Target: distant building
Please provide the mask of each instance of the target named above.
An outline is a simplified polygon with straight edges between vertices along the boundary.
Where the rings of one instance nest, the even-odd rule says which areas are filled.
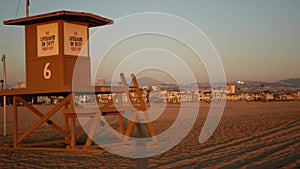
[[[25,84],[22,82],[17,82],[15,86],[13,86],[14,89],[25,88],[26,88],[26,84]]]
[[[154,85],[151,86],[152,90],[158,90],[159,89],[158,86]]]
[[[211,101],[211,97],[212,91],[210,90],[202,90],[200,91],[199,92],[199,100],[201,101],[210,102]]]
[[[235,93],[236,88],[235,87],[234,85],[227,85],[226,88],[226,92],[227,94],[231,94]]]

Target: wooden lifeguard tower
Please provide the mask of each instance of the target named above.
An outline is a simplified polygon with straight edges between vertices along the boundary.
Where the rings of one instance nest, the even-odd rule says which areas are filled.
[[[89,31],[90,27],[102,26],[110,24],[114,24],[112,20],[103,17],[88,13],[68,11],[59,11],[51,13],[4,21],[4,25],[18,25],[25,26],[26,62],[26,88],[5,90],[0,91],[0,96],[13,96],[14,118],[14,147],[19,147],[34,146],[63,143],[72,148],[76,148],[76,141],[84,132],[84,130],[76,131],[76,118],[80,115],[85,115],[92,118],[86,127],[91,128],[86,141],[85,147],[90,147],[101,115],[104,113],[108,115],[119,115],[120,128],[119,132],[123,135],[123,119],[122,112],[129,110],[133,110],[132,121],[129,121],[124,140],[126,140],[131,133],[135,124],[140,128],[138,124],[134,120],[136,117],[136,111],[144,111],[147,118],[148,117],[147,110],[143,101],[136,79],[134,75],[132,77],[133,86],[128,86],[123,74],[120,75],[124,86],[113,87],[109,86],[91,86],[90,60],[88,47]],[[88,93],[91,91],[95,94],[110,93],[114,92],[114,97],[105,104],[92,109],[76,108],[74,101],[75,94]],[[61,140],[50,141],[27,144],[21,144],[24,139],[44,123],[48,124],[65,138]],[[48,112],[43,113],[38,110],[32,105],[27,103],[21,96],[32,95],[64,96],[64,99]],[[41,118],[22,134],[18,133],[18,102],[20,102],[34,114]],[[72,78],[75,65],[77,63],[77,71],[80,73],[81,81],[76,82],[83,88],[72,89]],[[64,123],[62,127],[50,119],[56,113],[63,108]],[[128,98],[130,107],[124,106],[121,102],[122,98],[120,93],[125,93]],[[139,106],[132,102],[131,92],[135,92],[139,98]],[[156,139],[155,135],[151,122],[146,122],[154,141]],[[115,100],[119,100],[117,105],[113,104]],[[69,129],[69,121],[71,118],[71,129]]]
[[[90,61],[88,49],[88,43],[89,27],[103,26],[114,22],[112,20],[88,13],[65,11],[60,11],[51,13],[17,19],[4,21],[5,25],[25,25],[26,64],[26,90],[31,90],[34,92],[57,92],[68,89],[72,86],[72,75],[76,61],[83,68],[79,71],[82,75],[81,85],[90,86],[91,79],[90,78]]]

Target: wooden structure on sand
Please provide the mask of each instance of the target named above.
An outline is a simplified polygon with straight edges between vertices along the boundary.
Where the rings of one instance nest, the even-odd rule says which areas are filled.
[[[155,133],[151,123],[149,121],[149,117],[135,75],[131,76],[133,86],[128,85],[123,74],[119,75],[122,81],[123,86],[91,86],[90,65],[90,61],[88,47],[88,32],[90,27],[101,26],[114,23],[112,20],[88,13],[64,11],[57,12],[4,21],[5,25],[25,25],[26,55],[26,88],[5,90],[0,90],[0,96],[13,96],[14,138],[14,147],[27,147],[47,145],[62,143],[71,148],[77,148],[76,142],[79,137],[85,133],[84,129],[76,131],[76,117],[81,116],[91,117],[84,128],[89,130],[88,136],[85,142],[85,148],[90,148],[92,144],[92,140],[96,133],[96,129],[100,122],[102,115],[115,115],[119,116],[119,131],[111,131],[123,141],[127,142],[136,124],[139,134],[143,134],[141,126],[136,120],[138,111],[144,112],[146,123],[153,141],[156,141]],[[62,135],[64,139],[60,140],[24,144],[21,142],[44,123],[46,123]],[[32,105],[28,103],[21,97],[30,95],[64,96],[64,99],[52,108],[49,112],[43,113],[38,110]],[[87,108],[74,103],[74,99],[76,95],[87,94],[106,94],[110,92],[113,96],[106,104],[97,106],[92,108]],[[18,133],[18,102],[21,103],[40,119],[23,133]],[[60,126],[50,119],[58,112],[63,112],[64,124]],[[125,131],[123,118],[122,114],[126,111],[133,111]],[[72,80],[74,68],[77,65],[81,80],[76,82]],[[137,103],[133,102],[132,93],[138,96],[139,102]],[[129,101],[126,103],[122,102],[124,96],[123,92]],[[73,83],[81,87],[72,88]]]

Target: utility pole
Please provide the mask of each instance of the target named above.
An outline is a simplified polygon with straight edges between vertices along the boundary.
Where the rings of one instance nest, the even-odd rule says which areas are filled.
[[[26,17],[29,17],[29,7],[30,3],[29,0],[26,0]]]
[[[6,96],[3,96],[3,116],[4,120],[3,133],[5,137],[7,133],[7,118],[6,101]],[[1,60],[3,64],[3,83],[2,90],[5,90],[6,88],[6,58],[5,53],[3,56],[2,54],[2,58]],[[30,3],[29,0],[26,0],[26,17],[29,17],[29,7]]]
[[[1,60],[3,64],[3,88],[1,89],[5,90],[6,88],[6,58],[5,53],[3,56],[2,54],[2,58]],[[3,96],[3,112],[4,116],[3,114],[4,122],[4,128],[3,133],[5,137],[6,135],[6,127],[7,129],[6,124],[7,118],[6,114],[7,116],[6,105],[6,96]]]

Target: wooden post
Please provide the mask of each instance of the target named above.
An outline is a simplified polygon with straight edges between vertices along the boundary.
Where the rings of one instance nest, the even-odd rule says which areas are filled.
[[[137,119],[137,112],[135,109],[132,113],[132,115],[130,119],[129,118],[128,126],[126,131],[125,136],[123,140],[124,142],[128,142],[129,140],[129,138],[133,130],[133,128],[136,122],[135,122]]]
[[[29,15],[29,7],[30,3],[29,0],[26,0],[26,17],[30,16]]]
[[[93,139],[96,132],[97,125],[99,124],[101,116],[101,114],[99,111],[98,114],[97,112],[93,118],[92,125],[91,123],[90,134],[89,132],[88,137],[86,141],[85,147],[86,149],[90,147],[92,144],[92,139]]]
[[[3,135],[6,136],[7,132],[7,117],[6,102],[6,96],[3,96],[3,124],[4,122],[3,131]],[[3,68],[3,85],[2,90],[5,90],[6,88],[6,56],[4,55],[2,56]]]
[[[148,114],[146,106],[142,97],[142,94],[138,86],[138,83],[136,78],[134,74],[131,74],[131,77],[133,84],[136,88],[136,92],[139,98],[140,103],[144,113],[144,118],[145,116],[146,123],[150,131],[150,134],[154,142],[157,142],[157,140],[155,132],[151,122],[150,121],[149,114]]]
[[[76,120],[75,122],[76,118],[76,115],[72,115],[71,118],[71,141],[70,145],[71,143],[71,148],[74,149],[76,145],[77,136],[76,135]]]
[[[122,116],[121,112],[119,112],[119,126],[120,124],[119,128],[119,132],[122,134],[124,134],[124,123],[123,114]]]
[[[66,111],[63,111],[64,124],[64,128],[66,133],[65,140],[68,144],[68,145],[72,144],[70,142],[69,127],[69,114],[68,110],[72,108],[69,107],[70,102],[67,102],[64,106],[64,110]],[[72,97],[71,99],[73,99]]]
[[[65,137],[65,141],[68,142],[69,145],[70,143],[69,129],[68,125],[69,127],[69,124],[68,113],[63,112],[64,120],[64,127],[65,131],[67,134]],[[67,110],[68,108],[68,104],[66,104],[64,109]]]
[[[17,111],[17,97],[19,96],[13,96],[13,105],[14,121],[14,148],[17,148],[18,140],[18,120],[17,116],[18,112]]]
[[[119,118],[119,132],[122,134],[124,134],[124,121],[122,113],[126,113],[124,112],[119,112],[119,116],[118,114]],[[122,107],[123,105],[122,93],[117,93],[118,106]]]

